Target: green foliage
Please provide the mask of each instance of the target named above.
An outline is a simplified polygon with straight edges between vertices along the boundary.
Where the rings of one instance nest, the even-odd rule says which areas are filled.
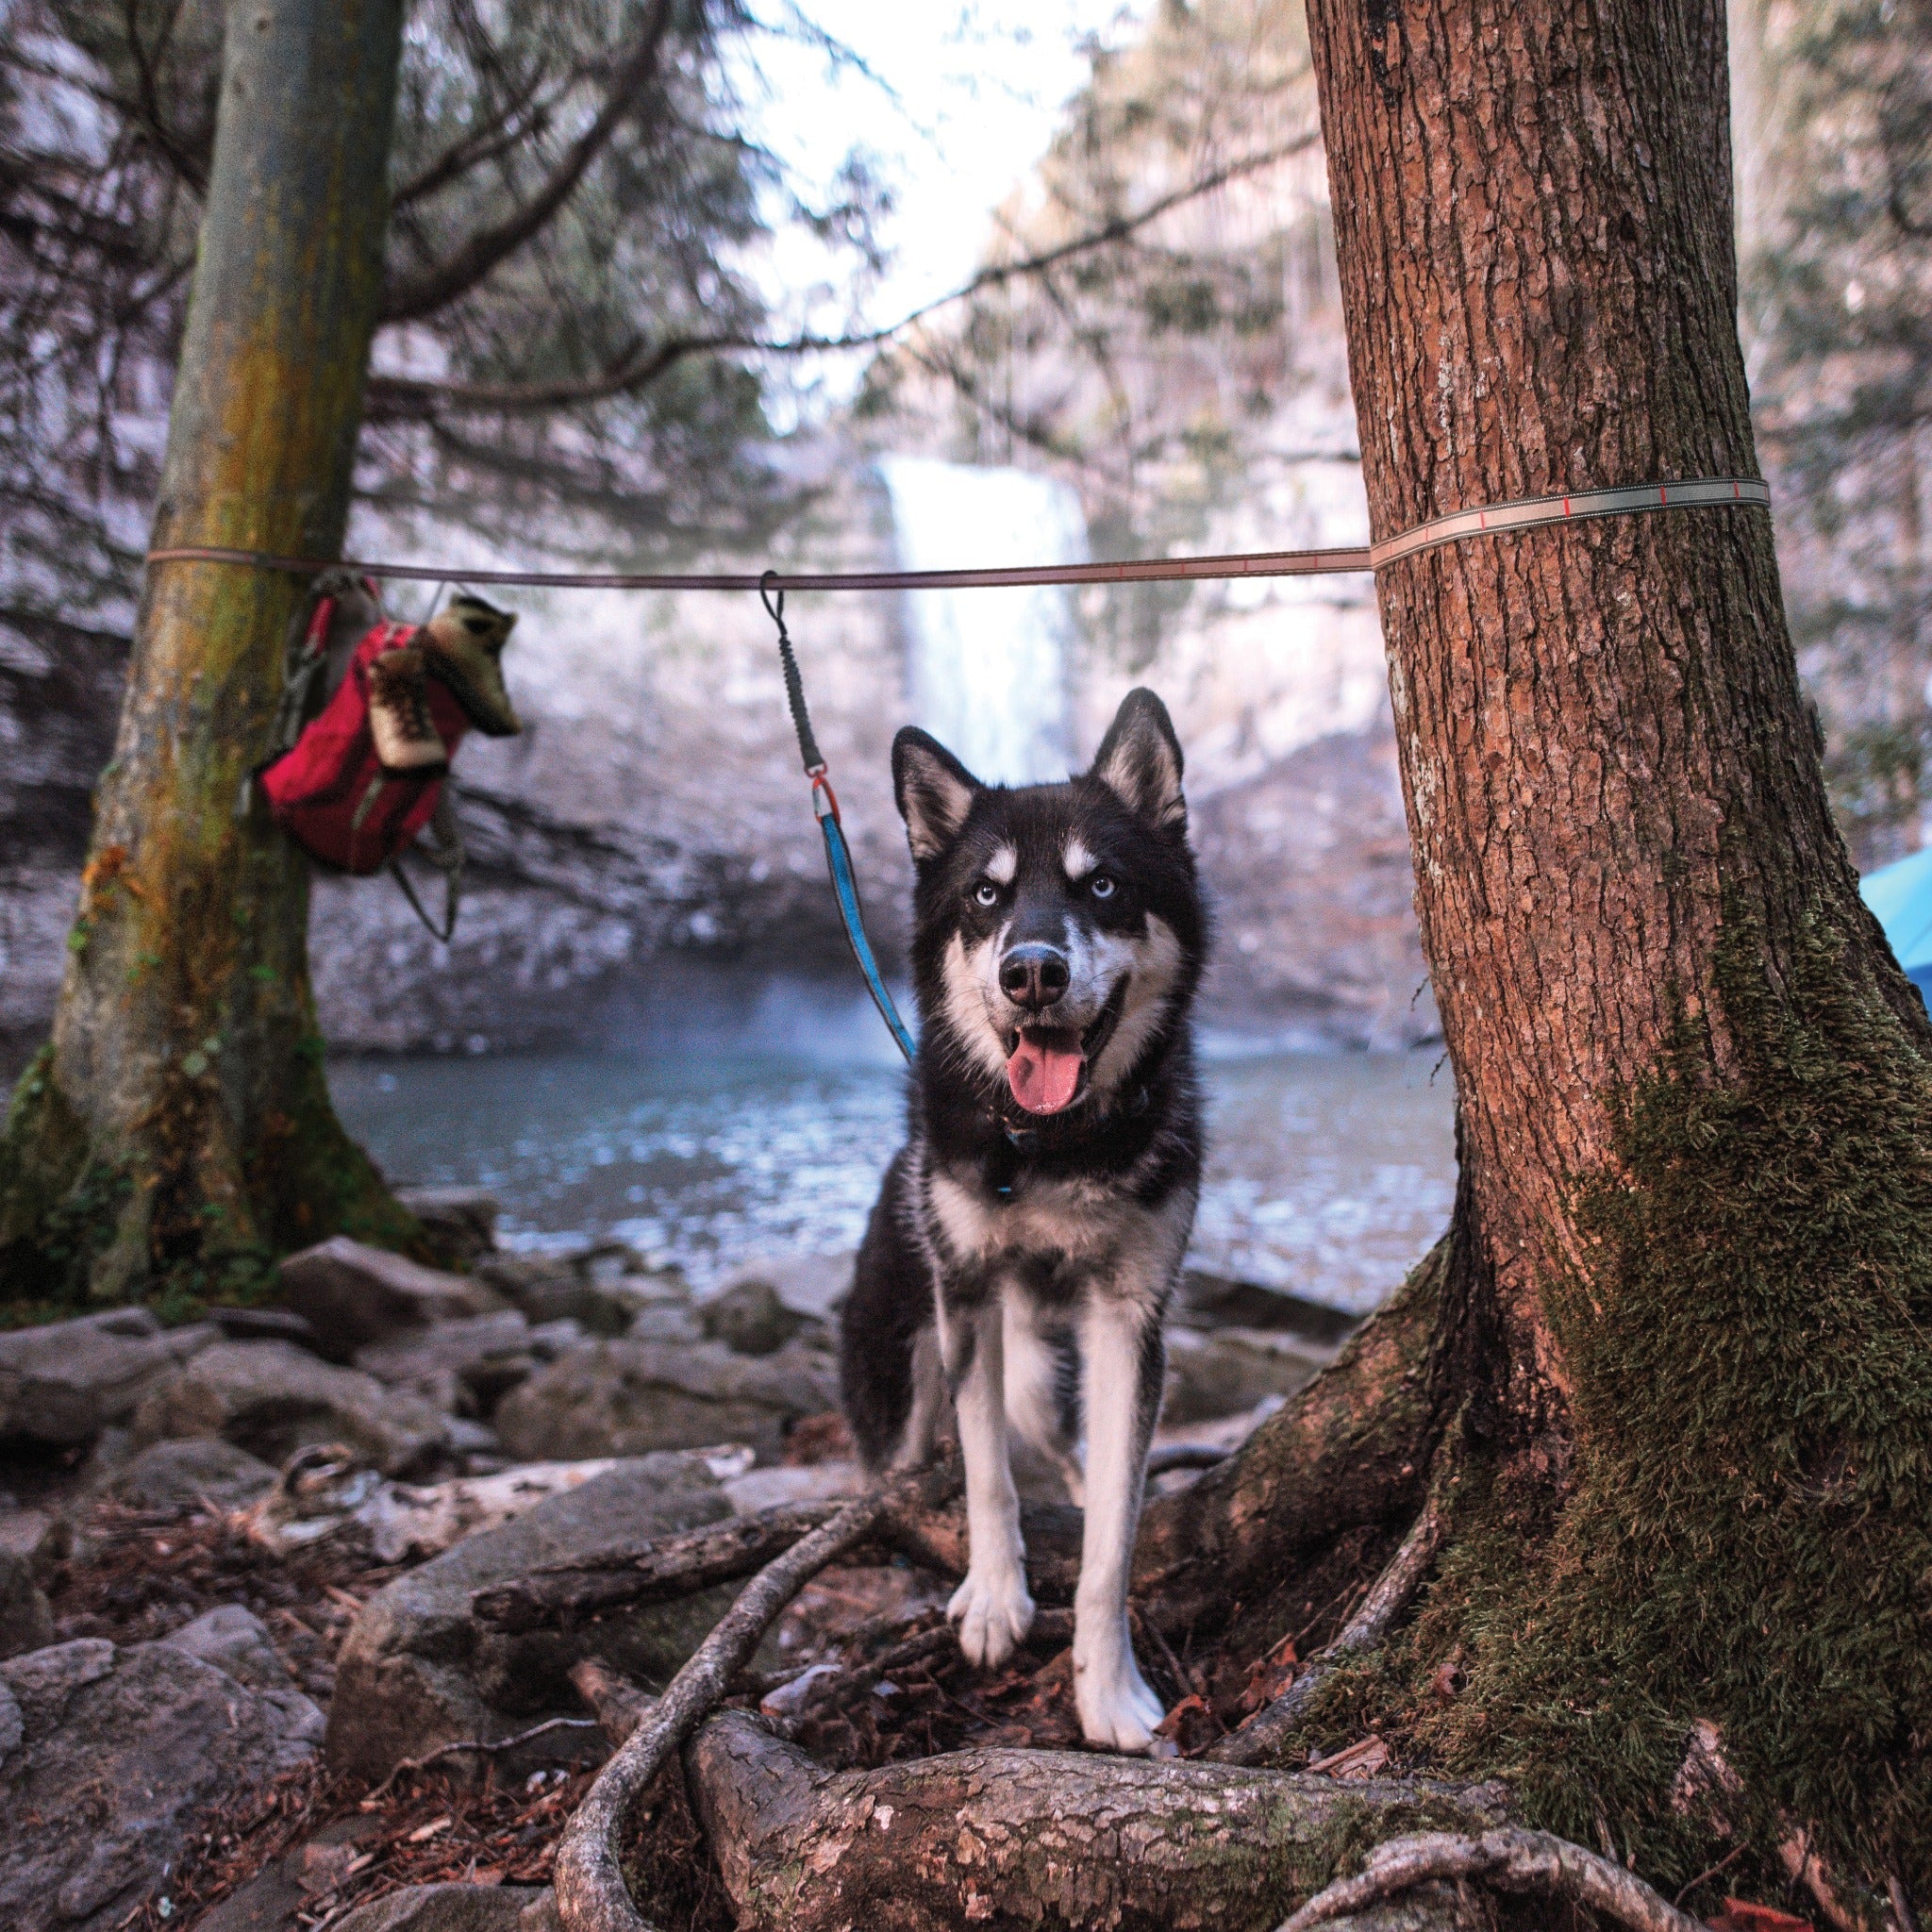
[[[1723,1856],[1711,1805],[1732,1815],[1765,1886],[1776,1883],[1775,1847],[1798,1822],[1837,1872],[1874,1879],[1890,1868],[1919,1898],[1932,1888],[1932,1074],[1875,991],[1846,974],[1837,935],[1814,930],[1781,992],[1768,983],[1753,934],[1731,927],[1719,964],[1723,1017],[1735,1058],[1719,1074],[1689,1023],[1656,1071],[1619,1104],[1616,1168],[1583,1183],[1575,1203],[1580,1265],[1545,1295],[1572,1390],[1574,1457],[1566,1471],[1539,1457],[1472,1467],[1455,1507],[1451,1546],[1417,1624],[1383,1656],[1334,1682],[1325,1700],[1330,1723],[1380,1711],[1413,1749],[1453,1773],[1502,1775],[1534,1823],[1628,1857],[1668,1890]],[[1743,1792],[1672,1805],[1695,1721],[1714,1723]],[[1445,1702],[1433,1681],[1450,1661],[1465,1674],[1460,1694]]]
[[[808,21],[765,25],[734,0],[677,0],[655,63],[633,89],[620,86],[659,11],[655,0],[528,0],[481,10],[465,0],[428,0],[408,9],[390,179],[392,208],[385,276],[392,294],[438,285],[417,312],[391,314],[379,340],[373,381],[356,477],[359,492],[399,510],[460,504],[470,521],[644,555],[765,526],[784,494],[761,451],[773,441],[765,399],[780,370],[715,349],[685,354],[681,345],[782,336],[743,266],[773,229],[794,223],[824,245],[831,272],[877,262],[871,226],[885,192],[858,160],[848,164],[822,207],[808,203],[753,135],[742,93],[764,33],[815,33]],[[214,140],[225,0],[23,0],[0,12],[0,514],[9,535],[0,609],[127,625],[158,467],[158,419],[166,409]],[[542,214],[509,244],[493,242],[531,209]]]

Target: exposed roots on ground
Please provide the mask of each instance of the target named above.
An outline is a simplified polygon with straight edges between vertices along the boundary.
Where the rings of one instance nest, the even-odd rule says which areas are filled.
[[[1207,1749],[1203,1755],[1213,1761],[1248,1765],[1277,1761],[1293,1740],[1316,1691],[1343,1657],[1377,1645],[1416,1594],[1441,1545],[1443,1533],[1443,1511],[1433,1497],[1349,1623],[1295,1677],[1291,1687],[1238,1729]]]
[[[1120,1932],[1264,1925],[1375,1840],[1425,1823],[1480,1833],[1500,1820],[1495,1790],[1355,1781],[1227,1766],[1154,1761],[1062,1751],[966,1750],[861,1772],[828,1773],[747,1713],[724,1712],[703,1727],[686,1754],[692,1797],[744,1932],[829,1932],[852,1924],[890,1925],[893,1932],[944,1932],[980,1921],[1013,1926],[1107,1924]],[[565,1913],[571,1932],[592,1928]]]
[[[1544,1833],[1506,1827],[1474,1836],[1439,1832],[1389,1840],[1375,1847],[1359,1874],[1333,1882],[1285,1921],[1278,1932],[1313,1932],[1313,1927],[1354,1917],[1371,1907],[1431,1882],[1474,1879],[1501,1890],[1565,1901],[1603,1914],[1636,1932],[1706,1932],[1701,1922],[1675,1907],[1624,1867],[1584,1848]]]
[[[563,1836],[555,1863],[558,1907],[568,1932],[647,1932],[624,1878],[619,1846],[636,1803],[694,1728],[724,1698],[733,1676],[746,1665],[770,1625],[807,1581],[870,1533],[888,1508],[888,1493],[875,1491],[848,1503],[828,1522],[770,1562],[747,1588],[601,1772]]]

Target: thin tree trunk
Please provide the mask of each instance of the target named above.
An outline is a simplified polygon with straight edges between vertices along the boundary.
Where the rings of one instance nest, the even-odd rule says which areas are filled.
[[[266,752],[299,579],[228,567],[175,563],[149,570],[115,752],[98,789],[92,844],[51,1044],[22,1080],[0,1168],[0,1293],[29,1302],[220,1291],[288,1247],[343,1229],[403,1245],[418,1232],[337,1124],[326,1094],[306,957],[307,888],[304,859],[259,814],[237,816],[242,779]],[[232,0],[227,16],[217,136],[153,541],[332,556],[343,537],[368,355],[379,297],[402,0]]]
[[[1932,1131],[1931,1026],[1869,915],[1829,812],[1761,510],[1666,512],[1474,539],[1410,557],[1377,574],[1423,930],[1456,1077],[1464,1178],[1453,1323],[1477,1351],[1465,1429],[1478,1454],[1437,1587],[1401,1657],[1407,1741],[1458,1771],[1495,1769],[1516,1780],[1532,1819],[1690,1877],[1724,1827],[1747,1832],[1767,1874],[1780,1819],[1805,1824],[1875,1898],[1892,1863],[1922,1898],[1932,1889],[1932,1667],[1923,1580],[1932,1563]],[[1722,0],[1309,0],[1372,530],[1382,539],[1443,513],[1523,496],[1757,470],[1737,332]],[[1672,1801],[1697,1720],[1717,1725],[1740,1789]]]

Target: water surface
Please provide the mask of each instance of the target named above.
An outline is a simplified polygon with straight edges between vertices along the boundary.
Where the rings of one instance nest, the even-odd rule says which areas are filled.
[[[876,1021],[800,1011],[733,1041],[673,1041],[599,1055],[346,1061],[331,1066],[330,1083],[344,1122],[398,1184],[487,1186],[502,1199],[509,1243],[544,1246],[613,1234],[658,1258],[678,1261],[700,1286],[759,1256],[856,1247],[883,1169],[901,1138],[903,1074],[870,1034]],[[1280,1052],[1224,1043],[1205,1059],[1211,1151],[1192,1253],[1198,1264],[1358,1311],[1375,1306],[1442,1229],[1453,1199],[1452,1091],[1446,1068],[1432,1075],[1436,1056]]]

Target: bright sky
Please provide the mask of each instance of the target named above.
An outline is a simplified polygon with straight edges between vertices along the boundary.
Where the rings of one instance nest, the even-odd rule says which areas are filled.
[[[870,150],[898,203],[884,236],[894,254],[893,268],[865,306],[868,322],[881,324],[964,281],[976,266],[991,232],[990,215],[1046,147],[1065,103],[1088,77],[1081,43],[1091,35],[1117,42],[1144,10],[1144,0],[802,0],[803,14],[862,59],[873,77],[836,65],[819,51],[768,38],[758,49],[769,90],[760,129],[770,145],[808,181],[826,181],[855,145]],[[824,276],[824,258],[801,243],[778,250],[773,271],[793,286]]]

